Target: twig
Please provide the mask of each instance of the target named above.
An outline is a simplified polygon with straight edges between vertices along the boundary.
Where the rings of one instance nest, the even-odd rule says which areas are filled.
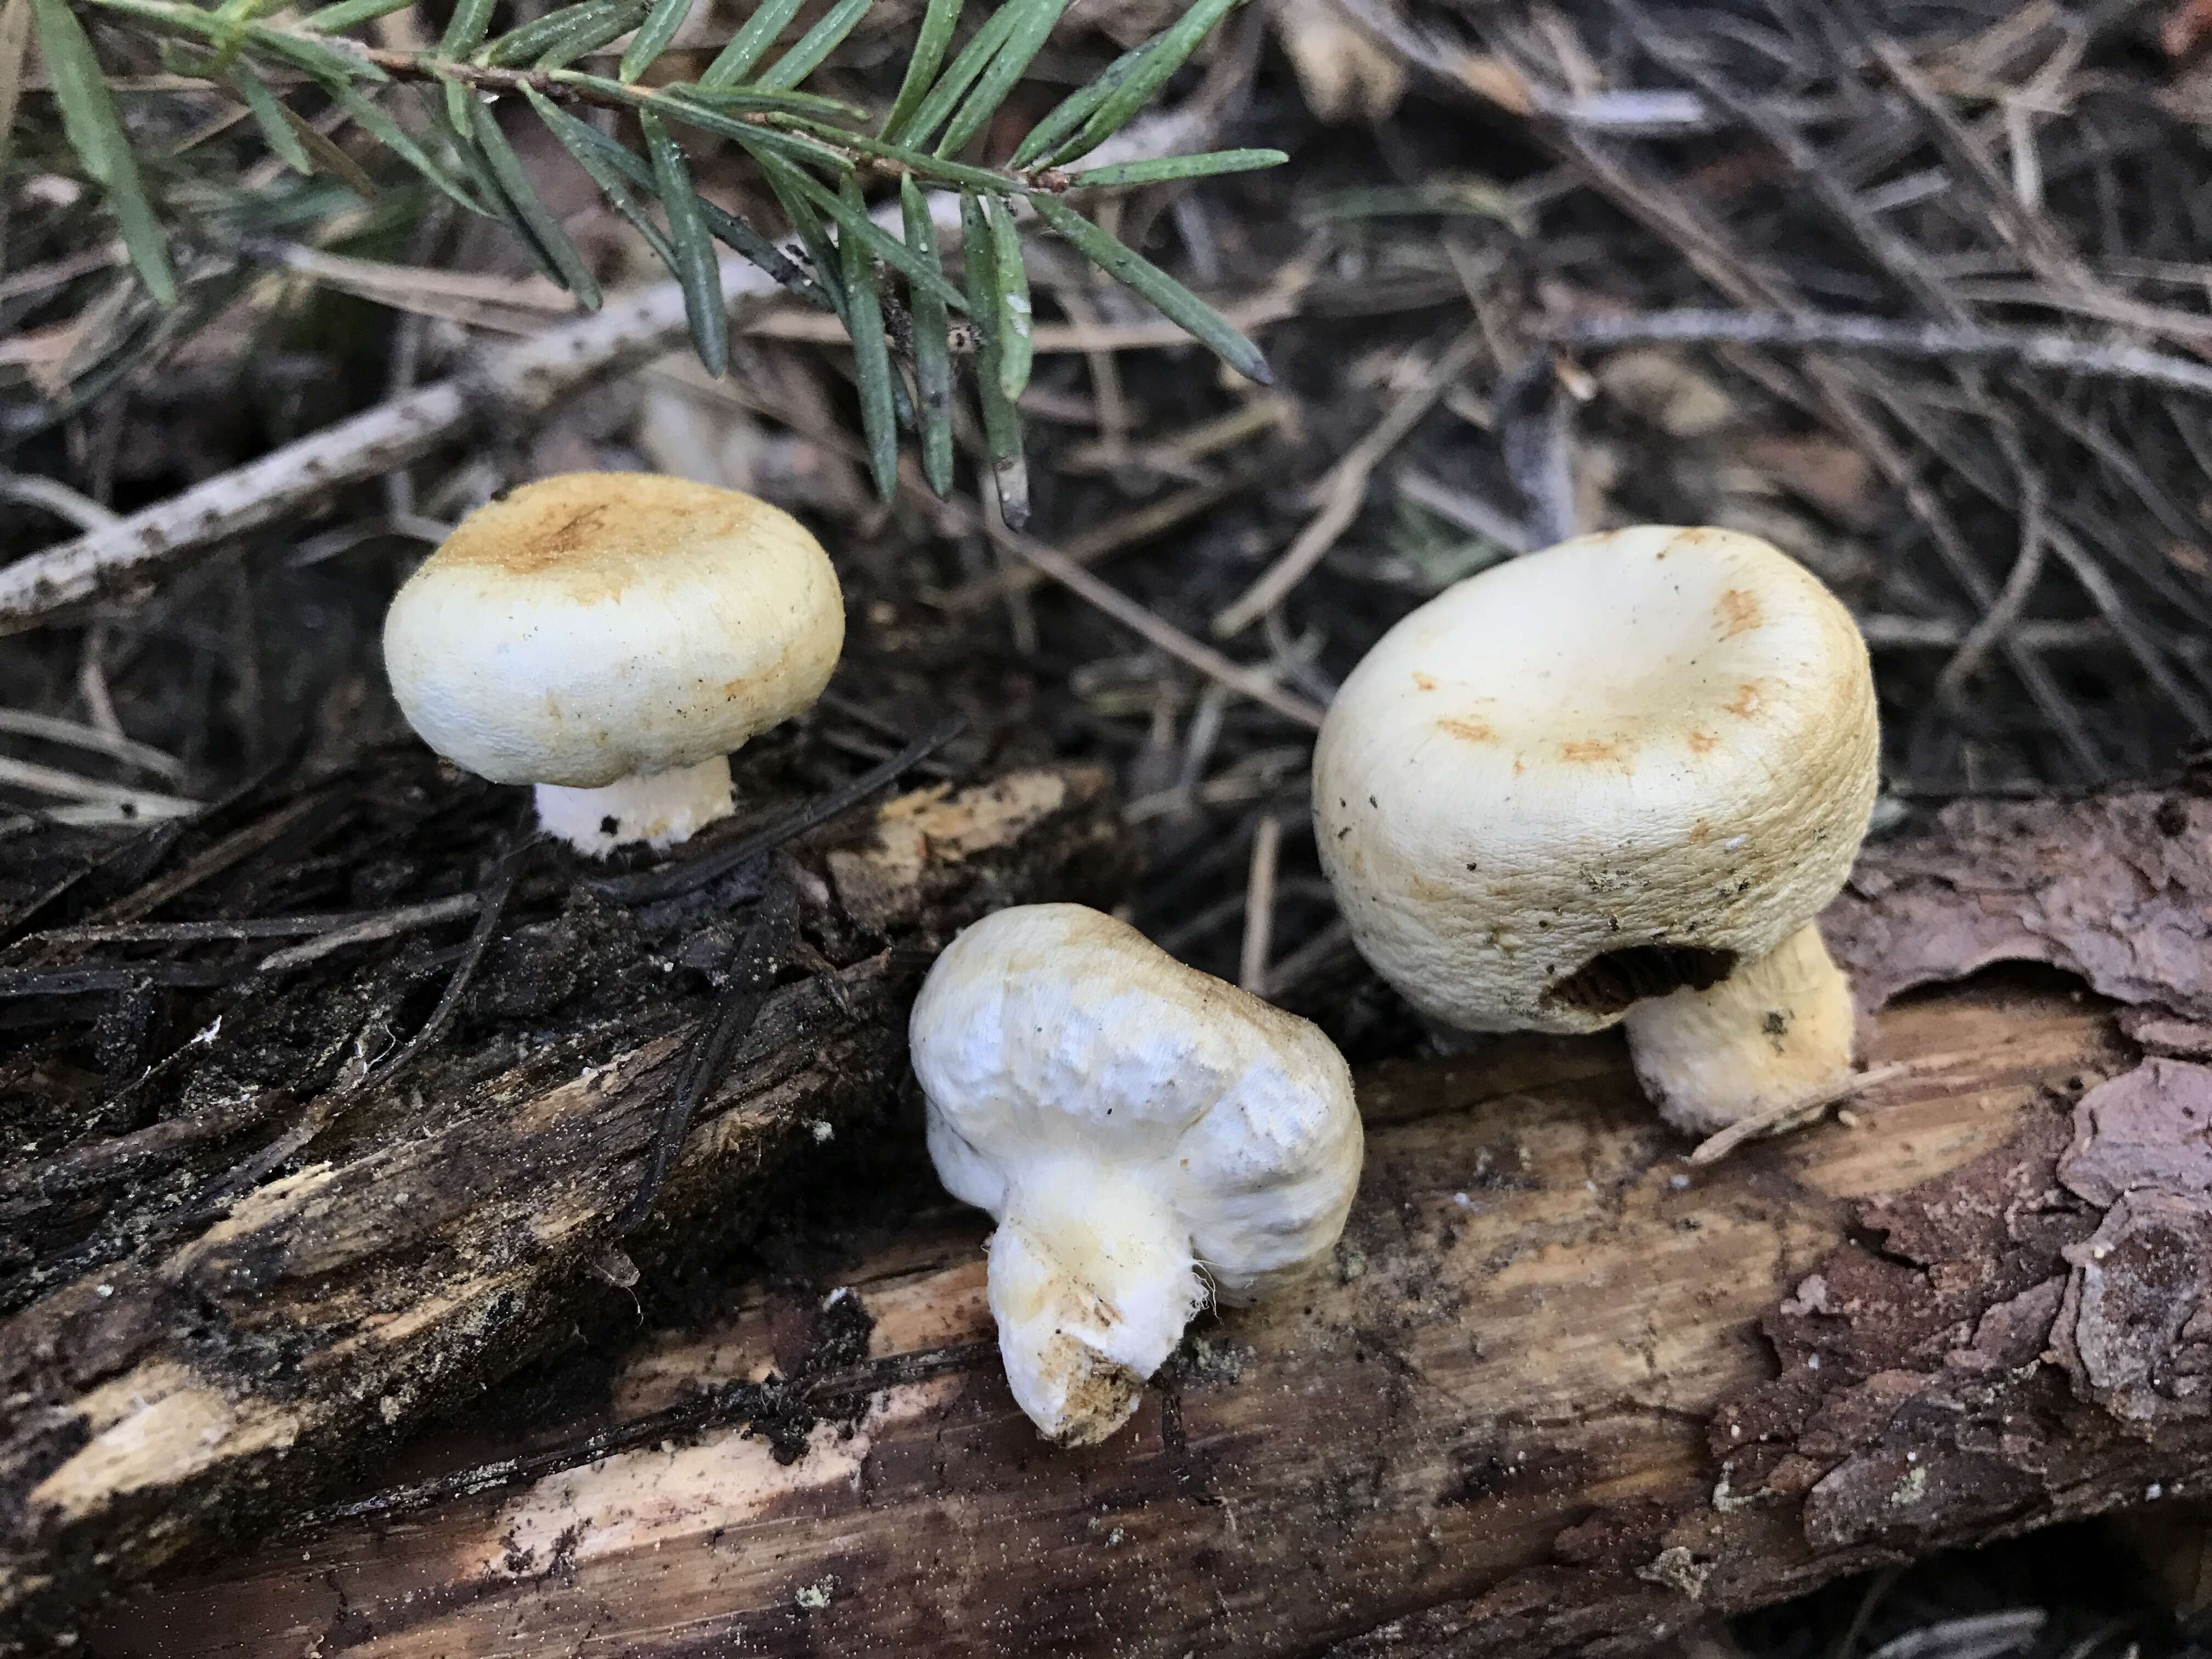
[[[2065,526],[2050,525],[2047,536],[2051,547],[2142,668],[2145,675],[2167,697],[2200,737],[2212,731],[2212,709],[2175,675],[2166,659],[2168,653],[2148,636],[2104,568]]]
[[[184,867],[129,893],[91,918],[92,925],[112,925],[139,920],[202,883],[276,841],[329,802],[326,793],[307,793],[218,841],[191,860]],[[248,781],[246,788],[253,788],[266,781],[266,776]],[[240,799],[243,791],[234,790],[231,799]],[[217,802],[215,810],[219,812],[227,803]]]
[[[612,1224],[613,1236],[621,1238],[646,1221],[673,1164],[698,1105],[719,1079],[732,1052],[754,1025],[768,998],[777,969],[790,948],[796,920],[795,886],[789,879],[772,879],[739,947],[732,985],[722,999],[656,1129],[640,1184]]]
[[[1927,648],[1956,651],[1973,630],[1943,618],[1876,613],[1859,616],[1860,632],[1874,650]],[[2038,652],[2112,644],[2112,630],[2100,617],[2071,621],[2033,621],[2016,623],[1991,643],[2014,643]]]
[[[236,969],[226,964],[201,963],[141,962],[125,964],[44,969],[0,969],[0,999],[52,995],[70,995],[135,989],[154,985],[208,989],[225,983],[236,976]]]
[[[315,36],[326,47],[354,46],[359,55],[395,79],[434,85],[459,82],[483,94],[521,93],[526,87],[556,101],[576,103],[620,112],[641,110],[659,111],[681,121],[686,106],[652,86],[613,85],[570,70],[498,67],[442,56],[434,52],[406,52],[364,47],[343,37]],[[894,179],[912,174],[922,182],[942,184],[944,176],[841,143],[817,122],[804,121],[778,111],[723,109],[721,118],[771,131],[796,132],[821,150],[833,153],[854,169]],[[1059,194],[1072,189],[1070,173],[1042,164],[1017,171],[994,168],[1008,192]]]
[[[700,107],[673,98],[659,87],[617,83],[578,70],[496,66],[430,50],[395,50],[375,46],[338,34],[307,33],[270,28],[271,40],[289,39],[327,52],[348,53],[381,71],[384,78],[436,87],[458,83],[480,94],[520,94],[529,90],[550,100],[617,112],[653,109],[680,121]],[[821,151],[833,153],[852,167],[892,178],[911,173],[934,181],[934,171],[892,161],[842,143],[816,123],[775,110],[724,109],[720,118],[773,132],[796,133]],[[1068,172],[1041,163],[1033,167],[997,173],[1008,192],[1060,193],[1073,187]],[[156,27],[189,10],[155,0],[94,0],[95,3]],[[219,84],[210,80],[200,84],[214,92]],[[161,90],[189,89],[166,84]]]
[[[888,750],[882,747],[851,747],[847,750],[872,763],[884,761],[915,740],[908,728],[880,714],[867,704],[833,690],[825,690],[817,701],[816,708],[823,714],[836,714],[850,720],[893,745]],[[941,781],[957,776],[957,769],[939,760],[926,757],[915,763],[914,769]]]
[[[1313,937],[1276,963],[1267,975],[1262,994],[1270,1000],[1278,1001],[1336,957],[1354,948],[1349,925],[1340,917],[1332,921]]]
[[[1300,725],[1318,730],[1324,713],[1320,707],[1278,688],[1266,674],[1237,663],[1161,618],[1084,569],[1062,552],[1010,529],[997,514],[984,514],[959,499],[938,500],[908,457],[900,462],[900,490],[953,535],[981,533],[1167,653]],[[766,411],[809,438],[853,459],[861,454],[848,434],[796,419],[788,409],[768,408]],[[753,408],[765,407],[747,398],[738,388],[696,376],[696,364],[671,365],[674,377]]]
[[[1447,485],[1428,475],[1407,468],[1397,473],[1396,484],[1401,495],[1442,518],[1462,531],[1481,537],[1517,556],[1533,550],[1535,544],[1524,524],[1468,490]]]
[[[1114,350],[1101,337],[1105,325],[1079,278],[1052,290],[1082,343],[1080,348],[1086,358],[1102,444],[1109,456],[1125,456],[1132,419]]]
[[[0,278],[0,303],[40,295],[83,276],[126,263],[128,257],[124,243],[118,239]],[[108,83],[113,88],[124,77],[111,77]]]
[[[2049,1619],[2042,1609],[2022,1609],[1948,1620],[1911,1631],[1875,1649],[1868,1659],[1991,1659],[2028,1645],[2040,1633]]]
[[[100,753],[173,782],[183,780],[188,771],[183,763],[164,751],[94,726],[30,711],[0,708],[0,732]]]
[[[110,926],[94,925],[46,930],[33,936],[40,944],[183,944],[324,935],[394,914],[391,911],[362,911],[258,918],[223,919],[178,922],[139,922]],[[467,914],[474,908],[476,895],[463,895],[468,905],[454,915]],[[447,918],[441,916],[417,919],[416,925]],[[458,902],[451,899],[434,902],[441,907]],[[427,907],[416,906],[407,908],[418,912]]]
[[[904,459],[901,465],[902,489],[919,501],[925,501],[942,522],[963,532],[980,532],[1076,595],[1168,654],[1294,722],[1318,731],[1325,712],[1321,708],[1277,686],[1267,672],[1236,662],[1176,627],[1094,575],[1061,551],[1008,527],[996,513],[982,514],[956,500],[938,501],[921,481],[918,471]]]
[[[1270,812],[1262,816],[1256,828],[1249,861],[1238,983],[1245,991],[1264,995],[1272,942],[1272,924],[1282,827],[1280,819]]]
[[[1998,325],[1917,324],[1850,314],[1790,316],[1747,312],[1682,309],[1621,317],[1585,318],[1552,324],[1548,337],[1586,349],[1657,343],[1717,343],[1851,350],[1921,361],[1994,362],[2144,383],[2170,391],[2212,397],[2212,368],[2141,348],[2100,346],[2051,331]]]
[[[0,756],[0,784],[54,798],[93,803],[123,809],[136,817],[149,818],[186,816],[202,811],[203,802],[155,792],[143,791],[88,778],[61,769]]]
[[[737,843],[680,864],[586,883],[593,890],[620,902],[639,903],[674,898],[690,893],[844,813],[949,744],[965,729],[965,721],[957,715],[943,719],[933,731],[862,775],[816,799]]]
[[[115,708],[104,665],[110,629],[101,623],[85,629],[80,653],[78,680],[79,690],[95,728],[112,738],[124,741],[125,735]]]
[[[1251,396],[1229,412],[1128,447],[1109,457],[1102,444],[1094,441],[1079,444],[1060,459],[1064,470],[1115,472],[1132,466],[1160,472],[1186,482],[1206,482],[1207,475],[1195,463],[1275,429],[1296,418],[1292,402],[1279,392]]]
[[[1068,542],[1061,551],[1071,560],[1085,566],[1158,535],[1246,491],[1261,481],[1261,474],[1255,469],[1212,483],[1194,485],[1114,519]],[[957,615],[977,610],[1007,594],[1029,591],[1049,580],[1040,570],[1024,567],[971,580],[945,592],[933,602],[949,614]]]
[[[1082,599],[1164,651],[1298,724],[1318,732],[1325,713],[1319,706],[1280,688],[1265,673],[1240,665],[1177,629],[1052,548],[1015,532],[994,518],[987,526],[994,539]]]
[[[1368,434],[1334,464],[1314,489],[1323,507],[1274,563],[1212,620],[1211,631],[1218,638],[1231,638],[1280,602],[1315,568],[1358,515],[1373,469],[1409,432],[1486,348],[1484,332],[1478,325],[1467,328],[1418,383],[1400,396]]]
[[[503,854],[476,900],[477,915],[474,927],[432,1013],[413,1036],[384,1063],[363,1073],[344,1093],[356,1093],[373,1084],[381,1086],[390,1082],[434,1042],[449,1021],[482,959],[531,852],[538,840],[535,833],[526,833]]]
[[[39,476],[0,472],[0,500],[20,501],[40,507],[88,532],[118,523],[120,515],[56,480]]]
[[[325,509],[336,490],[416,460],[462,431],[479,410],[489,406],[517,421],[534,420],[589,381],[661,355],[688,333],[682,289],[672,282],[654,285],[586,319],[540,333],[495,354],[476,373],[442,380],[283,447],[107,526],[0,568],[0,635],[33,627],[88,599],[126,590],[232,536]],[[780,291],[772,277],[751,265],[732,258],[720,267],[725,303],[757,302]]]
[[[2040,474],[2027,463],[2016,439],[2010,444],[2021,486],[2019,552],[1994,605],[1968,634],[1938,676],[1934,689],[1938,699],[1955,705],[1967,680],[1975,673],[1994,644],[2013,628],[2027,605],[2041,574],[2048,544],[2045,489]]]
[[[1244,894],[1232,893],[1215,902],[1157,934],[1153,942],[1170,955],[1180,955],[1243,914],[1246,900]]]
[[[413,316],[454,322],[500,333],[527,335],[573,312],[574,299],[542,276],[515,277],[422,268],[327,252],[291,243],[272,244],[271,258],[301,278]],[[1177,325],[1164,320],[1109,324],[1038,323],[1033,330],[1032,349],[1037,355],[1115,351],[1188,346],[1192,337]],[[848,346],[850,338],[839,319],[811,306],[779,303],[763,306],[737,329],[756,337],[831,346]],[[1248,333],[1297,313],[1300,299],[1296,290],[1277,288],[1220,307],[1231,325]]]
[[[1830,1089],[1736,1121],[1697,1145],[1686,1159],[1692,1166],[1707,1165],[1720,1160],[1742,1144],[1802,1119],[1808,1121],[1828,1108],[1870,1089],[1926,1071],[1925,1062],[1898,1061],[1853,1073]]]
[[[2097,292],[2101,287],[2045,217],[2027,205],[1998,171],[1996,165],[1946,100],[1923,76],[1908,53],[1893,42],[1876,35],[1869,43],[1871,54],[1924,119],[1940,153],[1976,185],[1992,228],[2044,277],[2061,285]]]
[[[275,951],[258,963],[259,972],[274,973],[297,968],[350,945],[383,939],[478,912],[481,896],[472,892],[381,911],[356,921],[341,923],[298,945]]]
[[[1827,1659],[1852,1659],[1858,1644],[1877,1606],[1888,1595],[1905,1571],[1903,1566],[1893,1564],[1870,1576],[1865,1591],[1859,1598],[1852,1617],[1828,1650]]]
[[[1924,118],[1939,149],[1974,183],[1995,229],[2051,288],[2032,302],[2077,310],[2114,322],[2185,340],[2203,340],[2212,334],[2212,322],[2201,316],[2145,304],[2113,291],[2086,264],[2027,195],[2039,194],[2040,180],[2029,164],[2036,191],[2026,193],[2017,187],[2024,179],[2008,180],[1943,96],[1932,87],[1899,46],[1876,36],[1869,45],[1874,57]],[[2017,100],[2002,105],[2013,137],[2015,167],[2033,153],[2032,143],[2021,143],[2027,121]]]
[[[1524,505],[1525,535],[1539,547],[1556,544],[1575,535],[1579,525],[1571,463],[1571,440],[1575,396],[1563,366],[1550,353],[1534,353],[1500,384],[1493,398],[1492,407],[1506,471]]]
[[[1919,307],[1954,324],[1966,322],[1967,313],[1923,250],[1895,230],[1858,197],[1838,171],[1778,110],[1728,83],[1675,32],[1632,12],[1616,0],[1616,9],[1644,51],[1663,66],[1692,82],[1711,100],[1743,121],[1792,168],[1809,200],[1820,207],[1879,265],[1913,295]]]

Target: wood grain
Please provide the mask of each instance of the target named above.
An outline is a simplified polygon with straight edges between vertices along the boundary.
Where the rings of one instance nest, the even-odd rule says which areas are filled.
[[[1898,1463],[1896,1523],[1863,1525],[1832,1500],[1825,1532],[1807,1519],[1826,1477],[1844,1477],[1947,1372],[1923,1339],[2013,1295],[1980,1258],[2008,1255],[2039,1284],[2100,1217],[2051,1176],[2081,1093],[2134,1060],[2099,1005],[2039,988],[1978,986],[1893,1007],[1873,1027],[1870,1059],[1915,1067],[1837,1122],[1693,1172],[1644,1102],[1616,1043],[1511,1038],[1468,1059],[1385,1066],[1361,1080],[1370,1153],[1358,1205],[1334,1266],[1297,1295],[1202,1322],[1128,1430],[1099,1449],[1068,1454],[1041,1443],[1006,1394],[983,1301],[980,1218],[942,1208],[915,1218],[828,1291],[758,1294],[726,1323],[659,1339],[628,1359],[606,1415],[632,1419],[716,1382],[806,1368],[806,1342],[864,1311],[866,1356],[842,1362],[801,1448],[766,1424],[732,1423],[378,1527],[288,1540],[221,1575],[148,1590],[86,1635],[100,1656],[365,1656],[403,1659],[499,1655],[1521,1653],[1641,1644],[1719,1608],[1752,1606],[1867,1564],[2142,1498],[2145,1457],[2160,1459],[2168,1492],[2212,1472],[2212,1449],[2191,1418],[2147,1433],[2075,1397],[2053,1360],[2014,1366],[2041,1402],[2019,1418],[2051,1481],[2007,1486],[2003,1505],[1944,1496],[1960,1451],[1936,1429],[1915,1430],[1929,1468]],[[1992,1218],[2008,1182],[2050,1229],[2002,1252],[1960,1223],[1953,1261],[1925,1241],[1942,1217]],[[599,1419],[447,1449],[453,1462],[543,1443]],[[1885,1272],[1921,1288],[1822,1300]],[[1870,1225],[1907,1241],[1894,1259],[1869,1246]],[[1859,1411],[1856,1434],[1820,1416]]]
[[[757,1199],[781,1169],[802,1170],[842,1130],[856,1136],[890,1110],[903,1067],[905,1015],[927,959],[963,924],[1006,903],[1048,896],[1113,902],[1129,864],[1103,774],[1066,767],[1016,773],[960,791],[915,791],[789,851],[779,878],[793,884],[812,971],[777,988],[698,1109],[647,1230],[617,1239],[617,1222],[713,999],[673,994],[557,1020],[517,1021],[498,1045],[453,1045],[382,1092],[257,1103],[279,1135],[232,1200],[179,1212],[176,1170],[116,1187],[110,1210],[143,1211],[144,1238],[119,1259],[50,1269],[51,1286],[0,1323],[0,1651],[53,1651],[83,1601],[161,1565],[218,1555],[381,1459],[417,1427],[521,1364],[617,1289],[634,1265],[696,1261],[769,1212]],[[0,1169],[0,1195],[30,1216],[54,1208],[53,1161]],[[608,913],[586,893],[572,895],[562,921]]]

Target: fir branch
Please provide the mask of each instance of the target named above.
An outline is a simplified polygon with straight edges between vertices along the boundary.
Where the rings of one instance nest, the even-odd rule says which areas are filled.
[[[688,8],[684,0],[574,0],[501,34],[490,30],[496,0],[459,0],[434,46],[407,52],[371,45],[342,33],[401,9],[401,0],[340,0],[292,24],[271,23],[269,0],[32,0],[77,161],[106,197],[149,290],[166,300],[173,289],[158,189],[135,162],[84,25],[92,19],[159,46],[171,67],[201,76],[210,92],[242,103],[270,154],[299,173],[328,172],[357,195],[370,174],[290,107],[300,91],[331,100],[333,117],[458,204],[505,222],[546,270],[589,307],[599,300],[592,272],[524,169],[504,120],[512,112],[538,122],[681,283],[696,349],[711,374],[728,362],[728,332],[712,240],[836,311],[853,340],[872,475],[887,495],[896,479],[896,425],[918,427],[933,488],[951,488],[947,311],[969,310],[982,347],[970,364],[1001,507],[1018,524],[1027,495],[1016,399],[1029,376],[1029,298],[1016,205],[1024,201],[1082,254],[1250,377],[1267,374],[1259,351],[1218,314],[1068,204],[1078,192],[1188,180],[1277,163],[1281,153],[1252,149],[1072,168],[1154,100],[1238,0],[1201,0],[1064,101],[1000,167],[960,160],[1020,83],[1065,9],[1065,0],[1006,0],[953,52],[963,0],[931,0],[893,102],[873,133],[868,112],[800,86],[866,18],[873,0],[840,0],[777,56],[799,0],[764,0],[703,72],[690,79],[666,74]],[[734,143],[781,208],[811,271],[697,192],[685,143]],[[964,285],[945,276],[917,186],[960,192],[966,223]],[[903,202],[899,234],[871,218],[863,188],[877,179],[896,185]],[[636,124],[629,143],[571,111],[610,110]],[[611,76],[570,66],[628,38]],[[385,105],[400,86],[422,100],[422,117],[403,122]],[[916,409],[895,359],[905,362],[922,397]],[[917,336],[896,292],[902,282],[913,299]]]

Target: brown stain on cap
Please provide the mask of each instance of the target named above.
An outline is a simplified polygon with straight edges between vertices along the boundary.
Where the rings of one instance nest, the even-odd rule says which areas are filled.
[[[1745,683],[1739,687],[1737,698],[1734,701],[1722,705],[1724,711],[1741,718],[1748,719],[1755,717],[1760,711],[1762,705],[1762,696],[1756,683]]]
[[[572,473],[547,477],[522,486],[469,514],[432,556],[441,566],[474,568],[510,577],[556,581],[582,595],[617,592],[652,562],[703,544],[726,542],[771,529],[803,533],[796,525],[774,525],[788,515],[750,495],[660,475],[641,473]]]
[[[1729,639],[1761,626],[1762,616],[1759,601],[1753,594],[1743,590],[1732,588],[1723,592],[1717,606],[1722,639]]]
[[[1418,690],[1425,692],[1436,690],[1439,683],[1432,677],[1424,672],[1415,672],[1411,676]]]
[[[1717,739],[1711,734],[1701,730],[1693,729],[1687,734],[1686,742],[1692,753],[1704,754],[1711,752],[1717,747]]]
[[[1618,744],[1611,741],[1591,740],[1571,740],[1561,744],[1560,758],[1571,762],[1586,763],[1598,763],[1623,761]]]
[[[1462,717],[1455,718],[1447,717],[1437,721],[1439,729],[1468,742],[1486,743],[1496,741],[1496,732],[1489,725],[1477,719]]]

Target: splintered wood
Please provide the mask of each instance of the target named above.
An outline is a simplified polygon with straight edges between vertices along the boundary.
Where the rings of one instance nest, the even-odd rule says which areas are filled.
[[[143,1215],[141,1243],[87,1265],[61,1206],[93,1167],[75,1147],[0,1167],[0,1210],[45,1256],[20,1277],[28,1302],[0,1322],[0,1649],[52,1651],[80,1605],[161,1563],[213,1556],[301,1510],[317,1492],[375,1463],[407,1433],[560,1338],[629,1278],[731,1238],[774,1211],[763,1197],[787,1164],[793,1179],[843,1130],[854,1135],[895,1109],[907,1011],[927,960],[960,926],[1003,904],[1048,896],[1115,902],[1130,865],[1103,773],[1068,767],[1018,773],[964,790],[924,789],[791,847],[782,878],[799,890],[808,976],[776,988],[698,1106],[648,1227],[617,1242],[623,1212],[695,1043],[702,1000],[696,992],[558,1021],[532,1010],[520,1041],[453,1044],[387,1090],[264,1102],[246,1127],[271,1121],[220,1202],[176,1205],[206,1181],[188,1164],[163,1163],[191,1133],[133,1137],[138,1176],[111,1188],[106,1219]],[[343,976],[248,994],[270,1000],[357,994]],[[700,899],[692,938],[720,925],[717,904]],[[564,916],[610,908],[572,887]],[[222,1147],[225,1128],[196,1123],[188,1109],[177,1121]]]
[[[1823,927],[1868,1001],[1866,1091],[1840,1119],[1697,1166],[1643,1100],[1616,1040],[1501,1039],[1462,1059],[1387,1064],[1361,1079],[1370,1147],[1360,1197],[1333,1263],[1294,1295],[1200,1322],[1121,1435],[1080,1454],[1042,1444],[1006,1391],[984,1296],[981,1219],[948,1205],[822,1227],[724,1314],[637,1344],[588,1402],[509,1425],[495,1415],[418,1449],[404,1491],[358,1486],[356,1508],[197,1577],[147,1589],[76,1632],[100,1656],[691,1655],[709,1652],[1468,1655],[1626,1650],[1850,1572],[2056,1522],[2197,1493],[2212,1464],[2212,1030],[2202,978],[2212,926],[2212,800],[2181,794],[1954,809],[1931,836],[1874,846]],[[71,1454],[40,1488],[46,1515],[122,1512],[132,1495],[197,1490],[178,1473],[236,1443],[270,1472],[297,1396],[171,1377],[156,1401],[115,1389],[113,1367],[72,1403]],[[220,1231],[201,1243],[239,1319],[269,1317],[258,1255]],[[921,801],[886,814],[866,857],[902,871],[939,841]],[[397,1351],[388,1332],[419,1318],[463,1323],[430,1299],[358,1322],[330,1352]],[[190,1508],[150,1502],[105,1534],[149,1551]],[[2079,970],[2102,996],[2032,971],[1902,995],[2020,959]],[[240,1207],[307,1205],[343,1173],[308,1169]],[[189,1368],[188,1340],[147,1338],[147,1358]],[[532,1217],[574,1212],[534,1180]],[[465,1282],[490,1284],[505,1267],[486,1250]],[[143,1425],[173,1450],[149,1462]]]
[[[994,1652],[1216,1653],[1545,1650],[1601,1633],[1660,1636],[1717,1607],[1765,1601],[1833,1573],[1988,1528],[1903,1504],[1900,1531],[1813,1545],[1795,1521],[1804,1498],[1709,1440],[1707,1425],[1776,1385],[1774,1352],[1758,1323],[1840,1250],[1869,1200],[1986,1185],[1977,1159],[2045,1188],[2074,1096],[2128,1063],[2105,1015],[2059,995],[1991,990],[1903,1006],[1881,1020],[1873,1058],[1915,1065],[1846,1127],[1834,1123],[1695,1172],[1645,1103],[1614,1043],[1515,1039],[1478,1058],[1387,1066],[1362,1080],[1370,1148],[1360,1201],[1333,1267],[1298,1295],[1204,1322],[1130,1427],[1099,1449],[1073,1455],[1043,1445],[1009,1399],[992,1341],[976,1217],[941,1211],[805,1294],[763,1294],[730,1324],[668,1336],[634,1354],[611,1386],[611,1417],[636,1418],[717,1383],[805,1365],[805,1347],[860,1314],[872,1322],[854,1375],[876,1382],[794,1441],[775,1423],[731,1422],[404,1519],[289,1542],[222,1575],[154,1593],[97,1631],[96,1650],[113,1656],[594,1654]],[[1893,1401],[1917,1332],[1890,1306],[1864,1310],[1864,1351],[1796,1360],[1815,1395],[1844,1397],[1872,1366]],[[2091,1459],[2084,1480],[2016,1500],[2012,1524],[2112,1501]],[[2115,1475],[2138,1460],[2115,1422],[2094,1410],[2052,1455],[2104,1445]],[[2051,1195],[2075,1233],[2094,1225],[2094,1206]],[[458,1466],[513,1449],[466,1443],[441,1449]],[[1913,1273],[1931,1281],[1975,1269],[1936,1259]],[[1947,1468],[1931,1436],[1929,1479]]]

